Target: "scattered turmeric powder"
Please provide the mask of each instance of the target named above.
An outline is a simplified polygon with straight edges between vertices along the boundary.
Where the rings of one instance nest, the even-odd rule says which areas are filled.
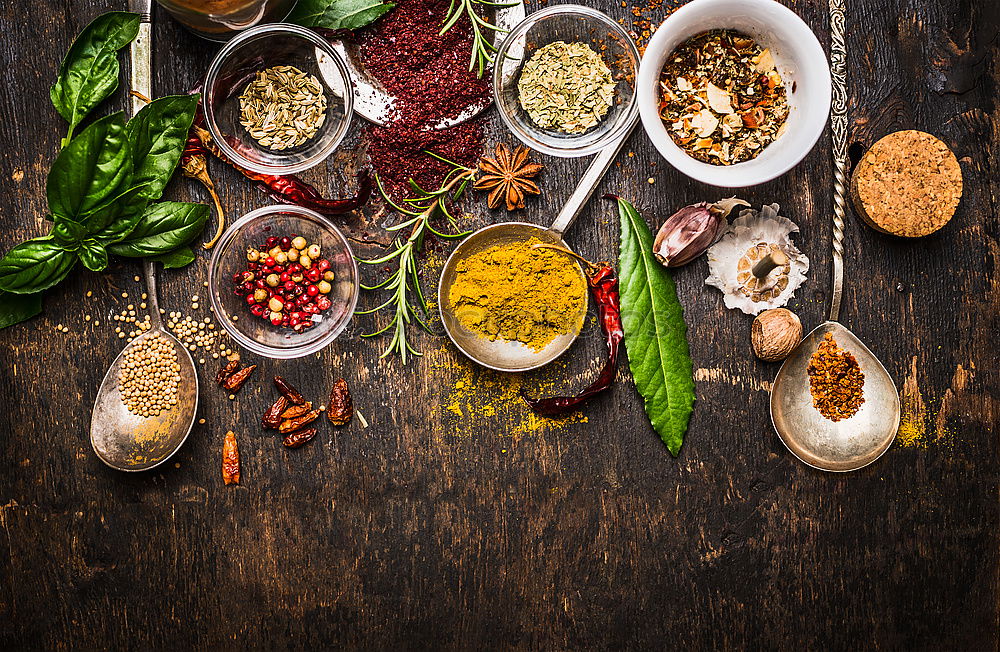
[[[587,308],[586,282],[577,264],[562,254],[549,249],[531,247],[543,242],[534,236],[525,241],[498,244],[473,254],[458,263],[454,282],[450,289],[448,298],[455,316],[463,327],[490,340],[518,341],[535,350],[542,350],[558,336],[573,332],[581,327]]]

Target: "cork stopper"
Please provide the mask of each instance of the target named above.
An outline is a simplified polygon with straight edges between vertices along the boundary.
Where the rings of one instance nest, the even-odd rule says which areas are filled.
[[[902,237],[914,238],[929,235],[946,225],[955,212],[962,194],[962,173],[956,157],[942,141],[930,134],[915,130],[906,130],[889,134],[875,143],[861,159],[852,176],[850,195],[856,211],[869,226],[881,232]]]

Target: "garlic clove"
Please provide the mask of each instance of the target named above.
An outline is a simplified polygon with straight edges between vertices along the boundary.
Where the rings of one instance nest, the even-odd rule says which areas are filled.
[[[702,202],[684,207],[668,218],[659,229],[653,243],[653,255],[666,267],[677,267],[685,265],[704,253],[717,240],[728,225],[726,219],[729,213],[737,206],[750,206],[747,202],[734,197],[721,200],[712,204]]]

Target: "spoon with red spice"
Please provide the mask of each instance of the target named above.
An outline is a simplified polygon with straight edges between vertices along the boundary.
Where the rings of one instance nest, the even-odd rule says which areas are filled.
[[[779,436],[788,449],[803,462],[820,470],[841,472],[856,470],[874,462],[889,448],[897,432],[900,418],[900,403],[895,384],[878,358],[849,330],[838,322],[843,288],[843,251],[847,152],[846,57],[843,26],[844,0],[831,0],[833,102],[831,118],[834,166],[833,288],[829,319],[810,332],[783,363],[774,381],[770,399],[772,422]]]
[[[462,123],[478,115],[492,103],[488,82],[475,79],[476,74],[468,70],[468,54],[457,55],[456,46],[463,34],[458,26],[446,33],[439,32],[440,24],[426,18],[435,7],[447,7],[448,3],[429,3],[426,7],[414,2],[408,7],[400,6],[357,39],[331,39],[331,45],[346,63],[351,75],[354,94],[354,111],[369,121],[379,125],[386,125],[404,114],[413,113],[415,106],[434,105],[442,93],[464,100],[466,104],[457,108],[450,107],[450,115],[430,125],[434,129],[445,129]],[[523,1],[496,7],[494,36],[503,35],[526,17]],[[424,70],[416,70],[412,60],[418,52],[434,62]],[[482,92],[459,88],[467,80],[480,81]],[[414,97],[397,95],[388,85],[396,87],[398,92],[419,94]],[[467,36],[461,45],[471,45],[471,36]],[[366,63],[366,58],[375,56],[377,60]],[[447,74],[455,74],[453,79],[441,78]],[[413,16],[401,14],[404,10],[412,12]],[[447,14],[438,16],[442,23]],[[429,93],[428,84],[436,90]],[[418,110],[429,115],[430,111]]]

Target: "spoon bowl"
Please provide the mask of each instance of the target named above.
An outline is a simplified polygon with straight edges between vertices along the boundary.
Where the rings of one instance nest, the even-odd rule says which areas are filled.
[[[95,402],[90,435],[94,451],[105,464],[120,471],[144,471],[162,464],[184,443],[194,423],[198,402],[198,380],[193,360],[189,352],[174,336],[161,326],[148,331],[124,348],[112,364],[102,382]],[[118,384],[119,371],[127,353],[132,347],[139,346],[156,333],[164,335],[174,348],[180,365],[177,404],[153,417],[144,417],[131,413],[123,403]]]
[[[773,425],[785,446],[804,463],[822,470],[840,472],[856,470],[874,462],[889,448],[896,434],[900,417],[900,403],[896,388],[890,376],[874,354],[849,330],[837,322],[827,321],[811,331],[783,363],[775,379],[771,394],[770,407]],[[864,375],[863,404],[852,417],[835,422],[826,418],[813,406],[808,377],[809,360],[827,333],[832,334],[839,347],[854,355]]]
[[[164,327],[159,309],[154,263],[146,260],[143,266],[148,298],[151,329],[128,344],[112,363],[101,384],[95,401],[90,432],[91,444],[99,459],[112,468],[122,471],[145,471],[160,465],[172,456],[184,443],[194,423],[198,405],[198,377],[193,360],[187,348]],[[180,368],[176,404],[154,417],[143,417],[131,413],[122,401],[118,380],[120,369],[126,353],[133,347],[138,346],[157,333],[163,335],[174,348]]]
[[[558,233],[535,224],[520,222],[506,222],[485,227],[466,238],[452,253],[443,267],[439,283],[439,302],[442,322],[449,337],[460,351],[483,366],[500,371],[513,372],[527,371],[547,364],[558,357],[570,347],[582,329],[587,309],[586,298],[579,314],[575,316],[573,329],[557,337],[542,349],[536,350],[520,342],[497,339],[491,341],[465,328],[460,322],[456,308],[450,303],[450,289],[456,280],[458,264],[474,254],[493,246],[525,242],[534,237],[545,243],[565,249],[569,248]],[[574,262],[574,268],[586,284],[583,273],[578,264]]]

